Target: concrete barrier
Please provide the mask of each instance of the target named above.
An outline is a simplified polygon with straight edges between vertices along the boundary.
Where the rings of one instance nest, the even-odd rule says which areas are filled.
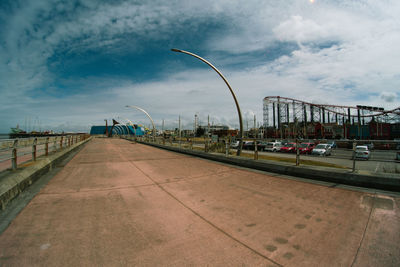
[[[166,145],[143,142],[137,142],[144,144],[176,152],[181,153],[216,161],[220,162],[253,169],[298,177],[333,183],[376,189],[391,191],[400,192],[400,175],[396,174],[390,174],[356,173],[350,172],[352,171],[334,168],[315,166],[306,166],[304,165],[298,166],[288,163],[277,163],[265,160],[255,160],[247,158],[232,156],[234,157],[227,157],[220,154],[206,153],[202,151],[189,150],[176,147],[164,146]]]
[[[84,144],[92,139],[90,136],[89,138],[73,145],[47,157],[40,158],[31,166],[20,168],[15,171],[8,170],[1,172],[0,183],[0,197],[1,209],[4,210],[7,204],[14,198],[45,174],[50,171],[60,162],[72,152],[78,149]]]

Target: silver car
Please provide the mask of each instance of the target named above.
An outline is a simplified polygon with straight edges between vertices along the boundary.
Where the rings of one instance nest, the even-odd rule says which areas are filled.
[[[312,150],[311,154],[314,155],[326,156],[331,155],[331,153],[332,149],[330,144],[319,144]]]
[[[371,152],[370,151],[368,148],[369,147],[365,145],[363,146],[356,146],[355,154],[355,158],[358,159],[363,159],[367,160],[370,159]]]
[[[281,146],[282,146],[281,142],[268,142],[265,147],[264,150],[264,151],[275,152],[279,151]]]

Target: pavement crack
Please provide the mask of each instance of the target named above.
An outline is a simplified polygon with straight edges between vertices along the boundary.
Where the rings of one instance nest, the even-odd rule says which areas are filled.
[[[359,245],[355,255],[353,261],[351,265],[351,267],[353,267],[356,261],[361,248],[365,237],[365,235],[369,225],[373,210],[374,210],[375,202],[375,200],[377,195],[375,192],[373,198],[372,202],[371,207],[367,221],[366,225],[363,232]]]
[[[75,191],[67,192],[60,192],[54,193],[48,192],[49,193],[44,192],[38,194],[42,195],[55,195],[72,194],[76,194],[88,192],[97,192],[108,191],[126,189],[135,188],[148,187],[152,186],[156,186],[156,184],[155,184],[151,183],[153,184],[136,185],[119,187],[115,187],[98,189],[91,189]]]

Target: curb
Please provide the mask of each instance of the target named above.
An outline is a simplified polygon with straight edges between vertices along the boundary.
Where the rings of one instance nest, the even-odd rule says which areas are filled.
[[[326,167],[314,166],[296,166],[286,163],[276,163],[264,160],[256,160],[240,157],[227,157],[222,155],[206,153],[206,152],[190,150],[145,142],[137,141],[139,143],[167,150],[190,155],[229,164],[263,171],[293,176],[321,181],[327,182],[382,190],[400,192],[400,179],[399,175],[382,174],[380,175],[365,174],[349,172],[348,170],[343,170]]]
[[[45,158],[39,159],[37,161],[34,165],[15,171],[4,171],[9,173],[4,176],[1,180],[0,187],[0,199],[1,209],[0,211],[5,209],[6,205],[28,187],[36,181],[43,175],[50,171],[60,162],[67,156],[72,152],[76,150],[86,143],[92,139],[90,136],[89,138],[54,154]]]

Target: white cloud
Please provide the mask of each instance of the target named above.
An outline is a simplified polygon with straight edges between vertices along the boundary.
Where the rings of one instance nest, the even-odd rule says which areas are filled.
[[[205,68],[180,72],[160,80],[136,84],[124,79],[92,77],[84,77],[75,81],[87,88],[108,88],[95,95],[79,94],[72,97],[67,95],[63,99],[46,96],[41,99],[29,97],[34,89],[50,86],[58,74],[49,71],[49,59],[59,51],[78,54],[87,50],[109,53],[124,53],[126,47],[140,51],[144,50],[143,41],[164,41],[168,43],[173,37],[188,29],[194,33],[198,31],[198,42],[204,43],[206,58],[217,59],[216,65],[220,66],[236,92],[245,118],[255,114],[258,120],[262,120],[262,98],[269,95],[287,96],[304,100],[337,104],[349,104],[384,105],[386,109],[394,108],[398,103],[398,96],[400,65],[400,24],[398,18],[400,11],[400,1],[393,0],[383,1],[366,0],[358,1],[317,1],[311,5],[306,1],[221,1],[166,1],[148,2],[128,1],[117,4],[104,4],[100,1],[81,1],[88,8],[76,9],[71,1],[35,1],[25,2],[8,14],[1,13],[0,21],[7,23],[0,31],[0,73],[1,111],[11,113],[15,121],[29,114],[36,114],[54,125],[63,124],[51,119],[55,116],[61,121],[67,121],[70,128],[79,127],[97,120],[101,124],[104,119],[119,114],[127,117],[132,115],[132,111],[127,111],[123,105],[139,103],[153,113],[159,125],[164,117],[172,125],[177,123],[177,115],[181,114],[185,123],[189,126],[196,111],[200,114],[202,121],[206,121],[208,113],[215,122],[223,122],[237,127],[237,113],[231,96],[224,83],[212,70]],[[258,60],[258,66],[247,64],[254,51],[263,51],[280,42],[295,42],[300,44],[299,48],[271,62]],[[208,32],[200,32],[201,25],[211,22],[218,22],[221,27],[210,28]],[[229,63],[243,62],[243,70],[229,69]],[[220,51],[233,54],[229,60],[221,60]],[[56,16],[51,20],[45,19],[58,12],[64,12],[65,16]],[[1,121],[9,120],[6,115],[0,117]],[[138,114],[133,114],[141,120],[147,119]]]
[[[329,31],[316,23],[312,20],[304,18],[298,15],[294,15],[288,20],[283,22],[273,29],[274,33],[280,41],[292,42],[294,41],[299,43],[306,42],[311,42],[316,41],[320,42],[327,39],[330,35]]]

